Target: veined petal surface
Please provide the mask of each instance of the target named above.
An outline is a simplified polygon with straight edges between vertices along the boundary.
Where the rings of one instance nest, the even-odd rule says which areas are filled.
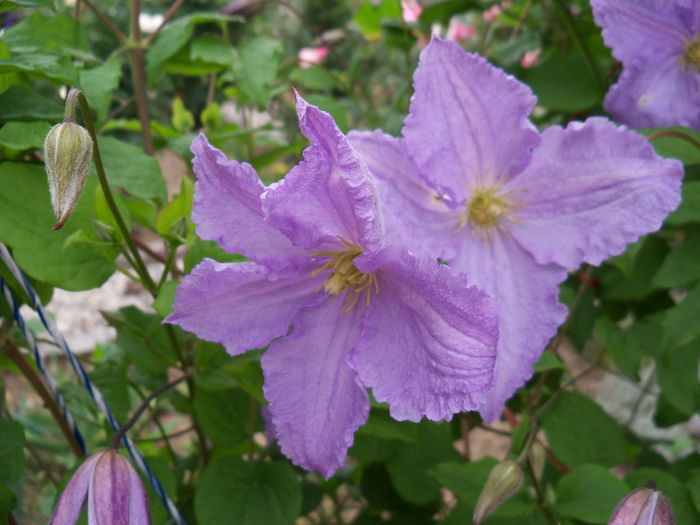
[[[364,305],[359,304],[347,312],[341,312],[344,303],[343,297],[302,310],[295,320],[293,334],[273,342],[261,360],[265,378],[264,393],[269,402],[275,431],[282,452],[296,464],[306,469],[318,471],[327,478],[338,468],[343,466],[348,449],[352,443],[355,430],[366,421],[369,411],[369,400],[365,389],[359,385],[356,374],[347,363],[348,357],[360,334],[360,321],[364,312]]]
[[[407,246],[414,253],[428,250],[435,258],[439,252],[441,257],[446,258],[453,256],[456,251],[453,232],[459,227],[459,219],[457,215],[434,190],[431,190],[419,175],[416,167],[411,160],[405,139],[396,138],[377,130],[372,132],[351,131],[348,135],[348,139],[355,150],[362,156],[375,179],[385,221],[387,244]]]
[[[542,265],[510,238],[503,234],[493,237],[490,242],[469,238],[465,232],[465,240],[457,257],[449,262],[454,268],[466,272],[471,282],[498,299],[499,307],[499,335],[492,387],[485,394],[485,399],[478,409],[485,420],[490,423],[500,417],[506,402],[533,374],[532,366],[538,359],[566,316],[567,308],[558,302],[559,284],[566,279],[566,271],[558,265]]]
[[[485,391],[492,382],[496,343],[498,336],[496,301],[474,286],[467,286],[466,277],[431,259],[414,257],[404,250],[387,249],[378,256],[384,260],[377,273],[379,291],[372,298],[362,324],[362,335],[353,353],[352,362],[363,384],[371,389],[376,400],[390,404],[390,413],[395,419],[419,421],[424,415],[433,420],[449,419],[454,413],[476,409],[483,400]]]
[[[307,257],[304,250],[293,245],[288,238],[271,225],[264,219],[260,197],[265,188],[251,164],[226,159],[223,153],[208,142],[204,135],[199,135],[192,143],[191,149],[194,154],[193,165],[197,177],[193,202],[192,219],[197,226],[196,231],[201,238],[218,242],[223,249],[232,253],[239,253],[253,260],[267,265],[274,269],[280,269],[291,264],[298,266],[305,264]]]
[[[329,114],[309,104],[297,95],[297,111],[302,132],[310,139],[312,145],[304,151],[304,160],[293,168],[284,179],[270,186],[263,196],[263,208],[266,218],[297,245],[306,248],[315,248],[325,243],[337,244],[339,235],[348,242],[360,246],[367,252],[376,252],[383,243],[383,225],[378,208],[378,198],[367,167],[352,148]]]
[[[88,457],[75,472],[65,487],[57,503],[50,521],[48,525],[74,525],[79,519],[85,506],[92,473],[99,458],[102,452],[98,452]]]
[[[88,498],[88,525],[136,525],[131,523],[129,510],[130,502],[130,479],[127,460],[114,450],[102,451],[93,471]]]
[[[643,136],[615,125],[606,119],[594,117],[582,123],[572,123],[565,129],[554,125],[544,132],[542,145],[534,153],[532,163],[510,184],[519,206],[509,230],[518,243],[542,264],[554,262],[568,268],[577,268],[583,261],[596,265],[609,256],[621,253],[628,243],[636,241],[641,235],[657,230],[665,218],[680,202],[682,166],[677,160],[660,158]]]
[[[141,478],[131,464],[126,460],[129,472],[130,486],[130,491],[129,502],[130,500],[129,513],[130,525],[151,525],[150,510],[147,493]]]
[[[265,347],[273,338],[285,335],[294,316],[305,305],[323,300],[325,294],[317,293],[316,289],[323,281],[323,276],[311,276],[311,269],[303,269],[294,276],[282,276],[256,263],[220,263],[206,258],[186,276],[177,290],[173,313],[164,321],[176,324],[206,340],[221,343],[232,356],[252,349]]]
[[[481,181],[504,181],[516,174],[529,162],[531,149],[539,144],[539,135],[527,118],[536,103],[536,98],[528,87],[486,61],[483,57],[463,51],[456,43],[434,38],[421,54],[418,67],[414,75],[414,93],[403,131],[408,150],[422,176],[436,189],[447,194],[455,206],[464,202],[468,196],[465,188],[473,186]]]

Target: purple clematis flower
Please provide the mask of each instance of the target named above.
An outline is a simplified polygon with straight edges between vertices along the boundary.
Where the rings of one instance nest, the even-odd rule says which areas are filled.
[[[140,477],[126,459],[115,450],[110,449],[93,454],[87,458],[72,476],[60,497],[50,521],[48,525],[74,525],[78,521],[87,502],[88,509],[88,525],[151,525],[150,513],[147,495]]]
[[[613,55],[623,64],[624,69],[617,83],[609,91],[604,102],[605,109],[617,119],[624,123],[637,128],[660,126],[681,125],[700,131],[700,0],[591,0],[595,21],[601,27],[604,41],[612,50]]]
[[[566,268],[575,268],[584,261],[596,265],[610,255],[619,254],[642,234],[658,229],[666,215],[679,204],[682,167],[678,161],[659,158],[644,137],[597,117],[565,127],[553,126],[540,135],[527,118],[537,101],[529,88],[479,56],[464,52],[457,44],[435,38],[423,51],[414,78],[415,92],[401,138],[397,139],[380,132],[351,132],[348,137],[352,146],[362,155],[376,178],[386,214],[388,236],[403,239],[415,253],[423,247],[461,271],[499,301],[499,338],[494,384],[479,409],[485,419],[491,421],[500,415],[507,399],[532,375],[532,367],[566,315],[566,308],[558,302],[558,285],[567,277]]]
[[[231,355],[270,345],[261,360],[265,378],[264,393],[269,402],[273,425],[282,451],[298,465],[329,477],[344,461],[355,430],[368,419],[368,386],[378,401],[389,403],[394,418],[417,421],[424,416],[437,421],[481,405],[492,379],[497,335],[497,310],[493,299],[467,283],[465,277],[430,258],[415,258],[407,250],[386,240],[375,187],[366,167],[328,114],[297,98],[297,110],[302,131],[312,143],[304,152],[304,161],[294,167],[283,180],[265,189],[250,164],[229,161],[201,135],[192,144],[197,181],[192,217],[202,238],[216,241],[227,251],[242,253],[253,263],[223,264],[206,259],[192,270],[177,290],[173,313],[167,320],[208,340],[222,343]]]

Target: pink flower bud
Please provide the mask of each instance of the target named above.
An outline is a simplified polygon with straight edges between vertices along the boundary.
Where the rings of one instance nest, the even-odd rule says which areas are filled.
[[[402,18],[406,23],[410,23],[418,21],[423,9],[421,5],[415,0],[401,0],[402,12]]]
[[[501,12],[501,7],[498,5],[493,5],[487,10],[483,12],[483,17],[486,22],[493,22],[498,16]]]
[[[475,30],[474,26],[462,23],[457,20],[453,19],[450,23],[446,36],[447,39],[452,40],[459,42],[463,41],[475,35]]]
[[[528,68],[532,67],[538,63],[541,51],[539,48],[535,50],[526,52],[521,60],[521,66],[524,68]]]
[[[133,525],[150,525],[150,511],[146,492],[139,476],[127,460],[115,450],[109,449],[94,454],[87,458],[70,479],[59,499],[50,521],[48,525],[73,525],[78,522],[86,503],[88,508],[87,516],[89,525],[110,525],[114,524]]]
[[[307,47],[301,48],[298,54],[298,59],[300,67],[305,68],[309,67],[312,65],[320,65],[324,61],[328,54],[328,47],[324,46],[320,46],[316,47]]]

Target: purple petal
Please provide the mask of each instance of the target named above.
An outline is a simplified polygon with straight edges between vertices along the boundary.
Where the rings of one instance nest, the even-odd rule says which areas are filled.
[[[569,268],[576,268],[584,261],[596,265],[609,256],[621,253],[628,243],[636,241],[640,236],[658,229],[669,212],[676,208],[680,201],[682,166],[678,161],[659,157],[644,137],[601,118],[591,118],[583,123],[572,123],[565,129],[554,125],[544,132],[542,146],[536,150],[531,163],[511,186],[519,206],[509,230],[513,237],[542,264],[553,262]]]
[[[467,233],[457,258],[448,262],[457,270],[466,271],[470,281],[495,297],[499,303],[499,333],[493,385],[486,394],[486,399],[478,409],[485,420],[489,422],[496,420],[501,414],[506,402],[523,383],[533,375],[532,367],[566,316],[567,309],[558,302],[559,285],[566,277],[566,270],[556,265],[540,265],[511,239],[503,234],[494,236],[490,242],[470,238]]]
[[[322,299],[324,294],[315,293],[316,288],[323,282],[324,276],[311,276],[311,269],[304,269],[294,276],[283,276],[254,263],[223,264],[206,258],[185,278],[177,290],[173,313],[164,322],[176,324],[206,340],[221,343],[232,356],[251,349],[265,347],[273,338],[285,335],[294,316],[305,305]]]
[[[356,374],[347,363],[347,358],[359,335],[361,318],[366,308],[360,303],[346,313],[340,313],[344,301],[340,298],[302,311],[294,322],[294,334],[272,343],[261,359],[265,378],[264,393],[270,405],[275,430],[282,452],[296,464],[306,469],[318,471],[328,479],[338,467],[343,466],[347,451],[353,441],[353,433],[368,418],[369,402],[366,391],[358,384]]]
[[[130,482],[130,492],[129,525],[150,525],[151,523],[149,502],[146,490],[140,477],[131,465],[127,460]]]
[[[453,232],[459,228],[459,218],[455,212],[448,207],[435,191],[430,189],[419,175],[416,167],[410,159],[405,140],[392,137],[378,130],[373,132],[363,132],[351,131],[347,136],[353,148],[362,156],[375,179],[385,221],[387,244],[403,244],[415,253],[425,250],[444,258],[453,256],[456,251]]]
[[[537,101],[529,88],[501,70],[491,65],[482,57],[464,52],[456,43],[435,38],[423,51],[414,76],[415,91],[403,131],[409,151],[422,175],[436,188],[448,194],[456,206],[465,200],[467,188],[482,180],[506,180],[519,172],[529,161],[531,149],[539,144],[539,135],[527,118]]]
[[[114,450],[106,450],[101,455],[94,468],[88,495],[88,525],[130,525],[129,505],[130,489],[129,469],[127,460]]]
[[[327,242],[337,243],[339,236],[351,243],[361,246],[366,252],[375,252],[382,245],[383,239],[382,223],[378,213],[377,195],[366,166],[354,151],[329,114],[307,104],[301,97],[297,96],[297,111],[302,132],[311,140],[311,146],[304,151],[304,160],[293,168],[282,181],[270,186],[263,196],[263,208],[268,221],[287,235],[296,245],[311,249]]]
[[[90,481],[92,477],[92,473],[97,462],[102,452],[98,452],[88,457],[74,473],[66,486],[58,501],[50,521],[48,525],[74,525],[79,519],[85,505]]]
[[[298,267],[306,262],[305,251],[292,245],[288,238],[266,222],[263,216],[260,197],[265,188],[251,165],[227,159],[221,151],[211,146],[204,135],[199,135],[192,143],[191,149],[194,154],[193,165],[197,178],[191,219],[197,224],[197,234],[203,239],[216,241],[223,249],[233,253],[240,253],[253,260],[278,270],[292,263]]]
[[[618,120],[635,128],[642,128],[677,125],[683,125],[700,131],[700,74],[689,67],[682,69],[679,56],[673,55],[661,61],[641,67],[629,67],[622,74],[616,84],[612,86],[605,98],[604,105],[605,109]]]
[[[614,56],[626,66],[656,61],[674,54],[678,57],[683,53],[688,38],[694,37],[692,14],[692,8],[677,1],[643,0],[591,0],[595,21],[602,29],[602,36],[607,46],[611,48]]]
[[[498,337],[496,302],[476,287],[468,286],[464,276],[428,258],[415,258],[404,251],[386,249],[382,254],[383,264],[377,272],[379,292],[372,299],[362,323],[362,335],[353,353],[352,362],[363,384],[371,389],[376,400],[390,403],[391,414],[394,419],[419,421],[424,415],[433,420],[449,418],[455,413],[476,408],[484,399],[484,393],[492,381],[496,342]]]

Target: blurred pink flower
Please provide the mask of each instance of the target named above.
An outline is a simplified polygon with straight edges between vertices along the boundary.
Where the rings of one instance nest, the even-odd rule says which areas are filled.
[[[523,56],[521,60],[521,66],[524,68],[530,68],[539,63],[540,53],[541,55],[541,49],[536,49],[531,51],[527,51]]]
[[[418,21],[423,9],[421,5],[415,0],[401,0],[402,12],[402,17],[405,22],[409,23]]]
[[[447,31],[446,38],[453,41],[460,42],[465,40],[473,36],[476,31],[473,25],[465,24],[457,20],[453,19],[450,23]]]
[[[312,65],[319,65],[324,61],[328,54],[328,46],[319,46],[317,47],[305,47],[300,49],[298,55],[298,59],[300,67],[305,68],[309,67]]]
[[[491,6],[488,10],[484,11],[483,16],[484,20],[488,22],[493,22],[498,16],[501,12],[501,7],[496,4]]]

